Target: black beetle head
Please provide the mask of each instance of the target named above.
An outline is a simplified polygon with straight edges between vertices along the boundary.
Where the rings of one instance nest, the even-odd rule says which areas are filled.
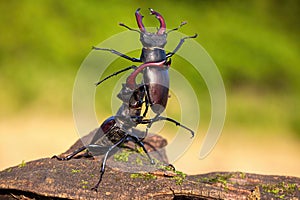
[[[160,27],[156,33],[147,32],[142,22],[143,17],[139,12],[140,8],[138,8],[135,13],[136,18],[138,26],[141,32],[140,39],[144,47],[148,48],[155,47],[163,48],[167,42],[166,38],[167,38],[166,28],[166,24],[164,18],[157,12],[150,8],[150,14],[155,16],[159,21],[160,23]]]

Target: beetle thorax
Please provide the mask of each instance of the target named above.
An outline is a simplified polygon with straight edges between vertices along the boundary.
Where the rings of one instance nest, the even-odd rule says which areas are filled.
[[[140,40],[144,48],[151,48],[155,47],[160,48],[164,48],[167,42],[167,34],[160,34],[145,32],[147,33],[141,33],[140,38]]]

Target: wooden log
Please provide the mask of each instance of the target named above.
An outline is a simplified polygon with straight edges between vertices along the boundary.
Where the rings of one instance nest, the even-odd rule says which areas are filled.
[[[167,160],[163,148],[157,155],[153,154],[156,159],[157,163],[154,167],[149,164],[145,156],[133,148],[122,148],[115,155],[109,158],[103,179],[97,192],[90,190],[98,180],[101,163],[98,159],[89,159],[79,156],[78,159],[72,159],[68,161],[59,161],[55,159],[45,158],[21,164],[21,165],[6,169],[0,172],[0,199],[108,199],[247,199],[251,200],[258,199],[299,199],[300,195],[300,179],[296,177],[259,175],[240,172],[214,172],[206,174],[192,175],[186,175],[182,172],[174,171],[169,167],[165,167]],[[145,142],[156,148],[160,148],[166,145],[166,141],[161,136],[153,135],[152,137],[146,138]],[[79,139],[64,155],[72,151],[83,144]],[[151,150],[151,148],[148,144],[147,148]],[[131,145],[127,147],[135,147]]]

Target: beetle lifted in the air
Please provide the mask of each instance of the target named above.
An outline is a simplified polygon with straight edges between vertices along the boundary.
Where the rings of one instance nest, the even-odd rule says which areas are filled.
[[[153,119],[154,122],[166,108],[169,95],[169,75],[168,70],[171,62],[171,58],[179,49],[182,45],[186,39],[192,38],[196,38],[197,34],[190,36],[182,38],[179,43],[172,52],[166,53],[164,48],[167,42],[167,35],[171,32],[177,30],[182,26],[186,24],[186,22],[182,22],[179,26],[166,32],[166,24],[164,19],[162,15],[150,8],[150,14],[155,16],[160,22],[160,27],[156,33],[147,32],[147,31],[142,21],[143,17],[140,13],[140,9],[138,8],[135,13],[136,19],[139,29],[140,30],[133,29],[122,23],[118,24],[132,31],[140,33],[140,40],[143,46],[140,58],[136,58],[130,57],[122,53],[112,49],[93,47],[93,49],[97,50],[101,50],[108,51],[112,53],[134,62],[139,62],[146,63],[146,65],[142,65],[138,67],[134,65],[121,70],[107,77],[101,81],[100,81],[95,85],[98,85],[109,78],[118,74],[126,71],[132,69],[136,70],[127,78],[127,83],[133,90],[135,87],[135,79],[139,73],[143,73],[143,79],[145,87],[147,101],[150,106],[151,110],[157,115]],[[151,122],[147,129],[151,127]],[[147,110],[149,105],[146,105]]]

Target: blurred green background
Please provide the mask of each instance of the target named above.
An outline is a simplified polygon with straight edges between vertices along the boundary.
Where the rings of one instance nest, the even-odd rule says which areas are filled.
[[[0,0],[0,138],[0,169],[29,160],[62,152],[78,138],[72,120],[72,89],[76,74],[82,61],[91,50],[91,46],[97,44],[115,34],[125,30],[117,24],[123,22],[132,27],[136,27],[134,15],[135,9],[141,6],[145,24],[149,26],[158,26],[157,20],[148,14],[147,8],[150,7],[158,11],[164,16],[168,28],[176,27],[184,19],[189,23],[180,30],[187,35],[198,33],[197,41],[204,47],[216,63],[224,80],[227,94],[227,118],[222,136],[215,149],[207,159],[199,161],[197,156],[205,130],[193,146],[191,151],[178,162],[178,168],[184,171],[186,163],[194,162],[195,169],[189,169],[190,174],[217,170],[244,171],[263,173],[275,173],[300,176],[300,109],[299,104],[300,90],[300,36],[299,16],[300,10],[300,1],[258,0],[247,1],[229,0],[201,0],[161,1],[157,0],[147,1],[136,0],[126,1],[113,0],[109,1],[84,0],[70,1],[64,0],[58,1]],[[97,108],[104,118],[110,115],[98,100]],[[204,121],[209,122],[209,109],[204,110]],[[201,91],[206,87],[199,86]]]

